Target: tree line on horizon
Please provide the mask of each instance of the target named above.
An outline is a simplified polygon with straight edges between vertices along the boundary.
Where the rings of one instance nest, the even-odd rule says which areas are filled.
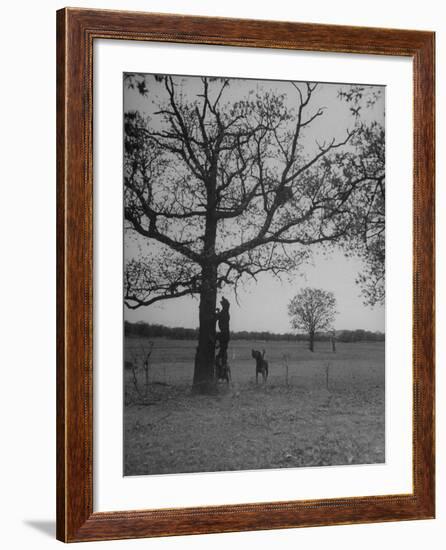
[[[198,328],[172,327],[168,327],[161,324],[152,324],[141,321],[135,322],[125,321],[124,326],[124,333],[126,337],[153,338],[161,338],[183,340],[197,340],[199,332]],[[303,333],[276,333],[268,331],[231,331],[231,340],[253,340],[276,341],[304,341],[308,340],[308,335]],[[347,343],[365,341],[376,342],[385,341],[385,334],[379,331],[370,331],[363,329],[359,329],[351,330],[346,329],[336,331],[336,341]],[[322,331],[315,334],[315,340],[320,341],[327,341],[331,339],[332,335],[332,331]]]

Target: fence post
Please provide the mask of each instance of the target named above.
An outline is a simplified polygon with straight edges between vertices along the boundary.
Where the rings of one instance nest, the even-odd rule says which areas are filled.
[[[286,385],[288,388],[289,384],[289,370],[288,359],[288,355],[284,353],[282,357],[285,365],[286,371]]]

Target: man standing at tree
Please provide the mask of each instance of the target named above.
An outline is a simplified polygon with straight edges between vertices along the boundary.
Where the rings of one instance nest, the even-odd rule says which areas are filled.
[[[216,314],[219,331],[217,335],[217,340],[219,344],[219,349],[216,362],[218,367],[222,371],[227,367],[227,352],[230,336],[229,323],[230,319],[229,310],[229,301],[225,298],[223,296],[220,302],[221,308]]]

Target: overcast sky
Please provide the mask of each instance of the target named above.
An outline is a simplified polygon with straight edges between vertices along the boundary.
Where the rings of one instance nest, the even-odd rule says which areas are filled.
[[[335,323],[335,329],[362,329],[384,331],[385,315],[384,306],[364,306],[359,287],[354,282],[363,266],[360,260],[353,258],[345,258],[340,250],[335,249],[328,256],[324,256],[315,247],[312,263],[301,268],[298,275],[279,281],[270,274],[260,274],[256,285],[253,281],[238,289],[238,304],[232,287],[223,288],[222,294],[231,302],[231,330],[268,330],[274,332],[291,331],[287,310],[287,305],[291,298],[305,286],[315,287],[334,292],[337,302],[338,313]],[[312,101],[316,109],[321,106],[326,107],[324,115],[316,120],[304,137],[304,149],[311,153],[317,147],[316,143],[333,138],[341,139],[354,122],[348,106],[337,98],[340,87],[347,89],[347,85],[323,83],[319,85]],[[124,306],[124,318],[130,321],[142,320],[151,323],[158,323],[170,326],[181,326],[194,328],[198,326],[198,299],[183,297],[136,310],[130,310]],[[240,80],[231,79],[231,84],[225,97],[227,101],[243,98],[253,89],[272,90],[287,94],[288,105],[293,106],[296,100],[291,83],[285,82]],[[152,115],[156,107],[159,85],[150,79],[149,95],[145,98],[135,91],[124,87],[124,110],[137,110],[144,114]],[[364,121],[376,120],[384,125],[384,88],[381,96],[372,108],[362,111]],[[187,95],[195,95],[199,89],[199,79],[195,77],[184,77],[183,88]],[[125,243],[125,255],[128,259],[133,255],[135,239],[127,239]],[[143,248],[154,244],[139,243]]]

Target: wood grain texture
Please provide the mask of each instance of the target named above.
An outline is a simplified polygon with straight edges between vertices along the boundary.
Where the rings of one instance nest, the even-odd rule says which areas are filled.
[[[190,534],[428,518],[434,517],[435,497],[434,450],[434,45],[434,34],[430,32],[168,15],[65,8],[57,14],[57,538],[66,542]],[[407,56],[413,58],[414,76],[414,155],[413,354],[414,404],[413,427],[413,494],[393,495],[335,499],[173,509],[112,512],[93,512],[93,396],[92,391],[93,305],[93,154],[92,145],[93,41],[99,38],[152,41],[370,54]]]

